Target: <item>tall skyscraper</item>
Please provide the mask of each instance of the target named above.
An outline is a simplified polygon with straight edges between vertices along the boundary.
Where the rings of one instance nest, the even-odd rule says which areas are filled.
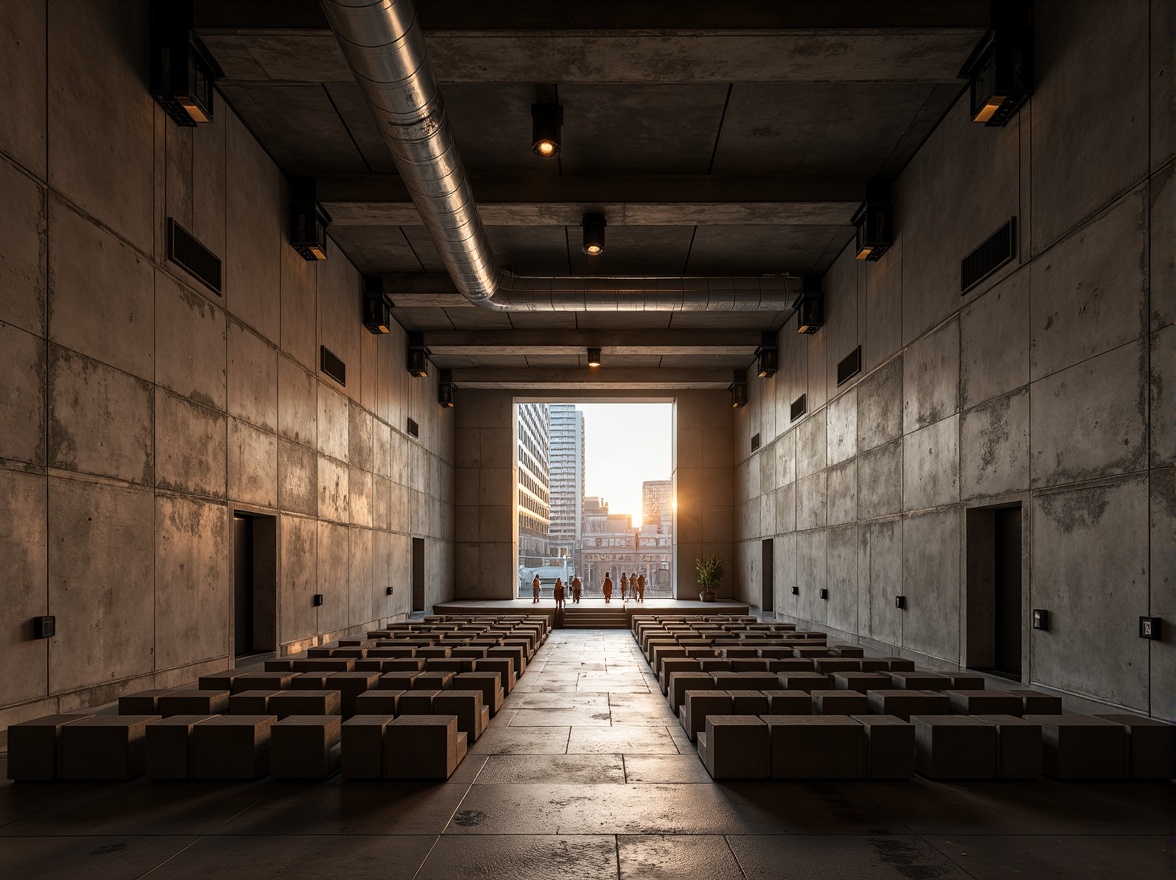
[[[672,526],[673,516],[672,502],[673,496],[673,485],[671,480],[659,480],[655,481],[644,481],[642,485],[642,526],[662,526],[662,533],[669,534]]]
[[[585,485],[585,430],[583,413],[573,404],[550,404],[548,408],[550,421],[549,479],[551,503],[549,540],[551,556],[571,558],[573,567],[578,567],[577,553],[583,529],[583,504]]]
[[[549,477],[549,406],[542,403],[524,403],[518,405],[518,466],[519,566],[534,567],[543,565],[550,554],[549,539],[551,504]]]

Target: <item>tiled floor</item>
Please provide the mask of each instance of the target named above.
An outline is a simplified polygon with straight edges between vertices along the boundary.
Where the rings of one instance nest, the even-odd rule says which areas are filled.
[[[626,631],[557,631],[542,649],[499,715],[446,784],[278,783],[268,780],[249,785],[155,784],[0,786],[0,877],[173,878],[235,877],[442,878],[706,878],[906,878],[910,880],[1028,877],[1111,878],[1173,876],[1176,787],[1171,785],[943,784],[921,780],[897,783],[713,784],[656,688],[631,636]]]

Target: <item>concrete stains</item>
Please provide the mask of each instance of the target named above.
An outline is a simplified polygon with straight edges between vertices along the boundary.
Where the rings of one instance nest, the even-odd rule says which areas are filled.
[[[1071,534],[1077,530],[1089,530],[1097,527],[1102,520],[1109,503],[1106,490],[1097,489],[1075,492],[1066,492],[1041,496],[1039,500],[1041,512],[1055,522],[1064,534]]]

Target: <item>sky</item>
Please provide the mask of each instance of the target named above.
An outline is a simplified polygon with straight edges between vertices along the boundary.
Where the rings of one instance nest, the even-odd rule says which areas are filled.
[[[635,526],[640,521],[642,481],[671,479],[672,404],[594,404],[576,402],[585,417],[585,442],[586,496],[601,496],[610,505],[610,513],[632,514]]]

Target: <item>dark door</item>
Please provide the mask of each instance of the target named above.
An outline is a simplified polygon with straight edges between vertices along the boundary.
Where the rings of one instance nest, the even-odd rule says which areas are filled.
[[[774,539],[764,539],[762,543],[762,558],[761,563],[762,571],[761,612],[774,612]]]
[[[425,581],[424,538],[412,538],[412,577],[413,599],[413,611],[425,611]]]
[[[235,516],[233,521],[234,527],[234,652],[236,656],[252,653],[254,649],[253,641],[254,569],[252,525],[250,518],[242,516]]]
[[[1020,678],[1022,667],[1022,582],[1021,578],[1022,518],[1021,507],[996,509],[994,527],[994,665],[997,671]]]

